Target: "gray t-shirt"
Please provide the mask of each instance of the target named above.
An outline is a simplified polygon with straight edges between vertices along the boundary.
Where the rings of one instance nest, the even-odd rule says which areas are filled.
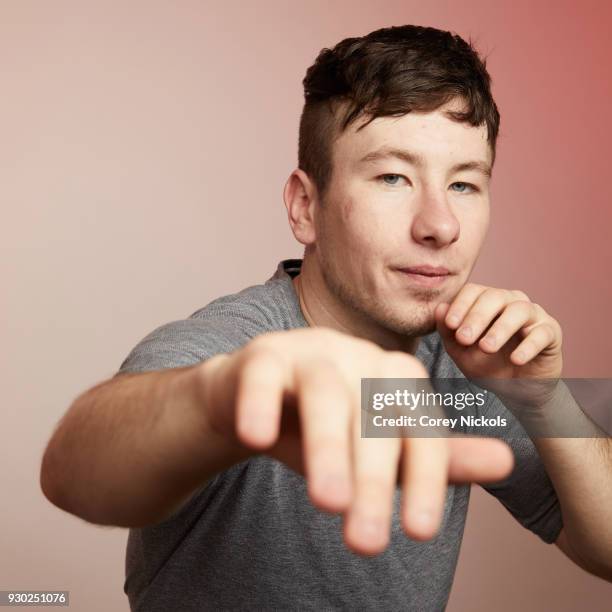
[[[442,610],[447,605],[466,519],[470,485],[448,485],[442,528],[435,538],[424,543],[410,540],[402,530],[399,517],[400,489],[396,488],[390,546],[375,557],[362,557],[348,550],[343,541],[341,516],[321,512],[310,503],[304,478],[280,462],[261,454],[216,475],[198,490],[173,516],[153,526],[128,530],[125,590],[132,610],[151,612],[217,610]],[[120,372],[157,370],[194,364],[219,353],[234,351],[259,334],[269,331],[307,327],[291,278],[300,272],[301,259],[282,259],[271,279],[215,300],[186,319],[164,324],[152,331],[135,346],[120,366]],[[491,392],[481,415],[502,414],[512,423],[513,437],[508,440],[515,454],[515,469],[507,479],[483,487],[498,498],[519,522],[549,544],[555,541],[563,524],[558,499],[535,448],[518,422]],[[436,331],[421,338],[416,355],[426,366],[432,377],[464,377],[446,352]],[[467,432],[483,435],[499,435],[482,427]]]

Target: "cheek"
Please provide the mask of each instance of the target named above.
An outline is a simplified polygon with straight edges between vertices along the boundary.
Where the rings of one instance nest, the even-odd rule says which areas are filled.
[[[461,231],[460,232],[466,252],[477,254],[483,243],[488,229],[489,219],[488,208],[474,211],[470,214],[465,214],[464,217],[459,219]]]
[[[369,206],[367,202],[360,202],[353,200],[347,200],[341,208],[341,216],[340,221],[344,233],[348,240],[354,243],[358,243],[365,248],[380,249],[381,244],[389,241],[392,236],[392,232],[395,225],[389,215],[385,216],[384,215],[376,214],[376,210]]]

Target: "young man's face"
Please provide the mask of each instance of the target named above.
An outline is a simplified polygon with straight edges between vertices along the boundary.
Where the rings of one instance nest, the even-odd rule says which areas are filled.
[[[491,166],[491,154],[485,126],[475,127],[448,119],[441,111],[462,108],[455,101],[431,113],[409,113],[401,117],[382,117],[374,120],[357,133],[360,122],[352,124],[333,145],[333,172],[329,190],[322,207],[317,207],[315,215],[316,236],[313,263],[319,267],[328,292],[351,313],[401,335],[420,336],[435,330],[433,310],[440,301],[451,301],[468,279],[487,231],[489,219],[489,177],[479,169],[452,169],[456,165],[468,162],[479,162],[485,169]],[[364,156],[382,149],[406,150],[422,159],[422,163],[408,161],[392,156],[363,161]],[[448,269],[449,275],[433,277],[405,273],[399,269],[426,266]]]

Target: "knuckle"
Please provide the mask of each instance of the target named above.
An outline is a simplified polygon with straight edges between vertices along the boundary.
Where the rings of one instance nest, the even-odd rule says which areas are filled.
[[[259,335],[251,339],[245,346],[245,350],[250,351],[256,351],[265,348],[269,347],[274,344],[275,332],[267,332]]]
[[[340,345],[344,351],[353,351],[356,349],[360,351],[362,350],[367,351],[378,351],[382,349],[373,341],[365,338],[350,335],[340,332],[336,332],[336,339],[339,341]]]
[[[379,354],[384,351],[380,346],[373,341],[365,338],[354,338],[356,345],[358,346],[366,352],[370,354]]]
[[[339,331],[329,327],[319,326],[312,329],[312,335],[318,339],[325,340],[335,340],[342,335]]]
[[[302,388],[309,387],[308,394],[318,397],[323,397],[327,403],[328,398],[333,398],[334,403],[343,407],[347,400],[353,401],[351,385],[345,378],[341,369],[332,359],[321,359],[310,358],[305,361],[298,362],[295,369],[296,381]]]
[[[515,310],[518,312],[522,312],[526,310],[531,311],[533,308],[533,304],[527,300],[520,299],[510,303],[508,306],[509,309]]]
[[[524,291],[520,290],[512,290],[511,293],[513,296],[519,300],[524,301],[531,302],[530,298],[528,296]]]
[[[338,388],[338,384],[333,383],[338,380],[340,372],[336,361],[332,358],[328,356],[314,356],[310,355],[300,361],[298,367],[300,374],[304,377],[317,379],[317,390],[323,390],[327,391]]]
[[[483,297],[492,298],[498,298],[503,292],[498,288],[492,287],[488,287],[484,289],[483,293]]]
[[[405,376],[409,374],[413,375],[425,373],[427,376],[427,372],[424,366],[418,359],[411,355],[398,350],[393,350],[391,351],[387,351],[383,354],[382,365],[385,371]]]
[[[494,324],[487,332],[486,336],[492,335],[499,337],[505,337],[509,333],[511,329],[509,325],[498,319]]]
[[[482,291],[486,287],[482,285],[474,282],[469,282],[464,285],[464,289],[471,290],[477,290]]]
[[[249,364],[273,361],[280,364],[281,362],[281,356],[278,350],[274,345],[272,338],[258,337],[248,343],[243,349],[243,364]]]
[[[533,302],[532,301],[532,306],[537,316],[542,319],[547,318],[551,319],[551,321],[555,321],[554,320],[540,304]]]
[[[453,314],[457,314],[465,316],[466,313],[468,313],[471,305],[470,303],[464,300],[458,300],[452,305],[451,309]]]
[[[352,338],[339,331],[332,328],[322,326],[312,328],[308,330],[308,345],[311,350],[315,351],[317,355],[323,355],[336,354],[346,352],[346,343]]]
[[[549,342],[553,340],[554,340],[556,335],[554,326],[550,324],[545,324],[544,326],[545,328],[547,337]]]
[[[523,340],[522,344],[522,348],[524,352],[530,353],[536,350],[536,345],[531,337],[528,336],[527,338]]]
[[[468,324],[478,326],[482,325],[483,327],[488,321],[485,315],[478,310],[472,310],[467,316],[464,322],[464,326]]]

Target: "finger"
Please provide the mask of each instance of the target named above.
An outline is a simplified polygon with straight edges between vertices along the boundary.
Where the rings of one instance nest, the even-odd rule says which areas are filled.
[[[389,541],[391,521],[398,482],[399,462],[402,446],[401,428],[398,428],[398,435],[391,438],[361,438],[361,401],[357,399],[354,405],[358,408],[354,413],[352,434],[353,448],[354,497],[351,507],[345,516],[344,527],[345,542],[349,548],[361,554],[376,554],[385,549]],[[378,366],[381,375],[398,378],[408,375],[419,378],[428,378],[428,373],[424,366],[413,357],[399,351],[387,351],[383,360],[379,361]],[[359,385],[353,397],[361,398],[361,389]]]
[[[360,438],[360,422],[353,426],[354,495],[353,502],[345,516],[344,527],[344,535],[347,546],[358,554],[371,555],[380,553],[387,547],[390,537],[390,530],[400,451],[400,440],[396,438]]]
[[[516,301],[508,304],[502,313],[479,341],[479,345],[482,350],[489,353],[495,353],[503,346],[520,330],[536,322],[536,310],[531,302],[523,301]]]
[[[464,346],[468,346],[474,343],[483,333],[492,322],[512,300],[510,292],[500,289],[488,288],[477,297],[456,332],[456,340]]]
[[[481,293],[487,289],[485,286],[469,283],[464,285],[452,301],[445,318],[445,324],[451,329],[457,329],[472,306]]]
[[[529,333],[510,355],[512,362],[518,365],[522,365],[526,363],[542,352],[543,350],[552,345],[555,339],[555,333],[552,327],[546,324],[541,324],[533,328]]]
[[[514,465],[514,456],[508,444],[495,438],[483,438],[464,436],[460,434],[454,434],[448,439],[449,445],[449,455],[448,478],[449,482],[458,484],[496,482],[505,478],[511,473]]]
[[[237,378],[235,427],[237,436],[245,445],[259,449],[268,448],[278,438],[282,405],[282,400],[287,376],[286,372],[287,366],[276,352],[268,348],[254,348],[245,352]]]
[[[448,440],[442,437],[412,438],[404,440],[402,460],[402,524],[407,535],[414,539],[425,540],[432,538],[438,530],[442,519],[447,488],[449,455]]]
[[[445,302],[440,302],[434,309],[434,319],[437,330],[442,339],[447,341],[454,340],[455,331],[448,327],[445,321],[447,313],[450,307],[450,304]]]
[[[351,420],[351,400],[348,389],[336,367],[331,363],[320,360],[307,364],[303,364],[296,370],[296,390],[298,397],[298,407],[302,432],[304,462],[309,494],[313,503],[321,508],[332,512],[346,510],[351,498],[350,440]]]

